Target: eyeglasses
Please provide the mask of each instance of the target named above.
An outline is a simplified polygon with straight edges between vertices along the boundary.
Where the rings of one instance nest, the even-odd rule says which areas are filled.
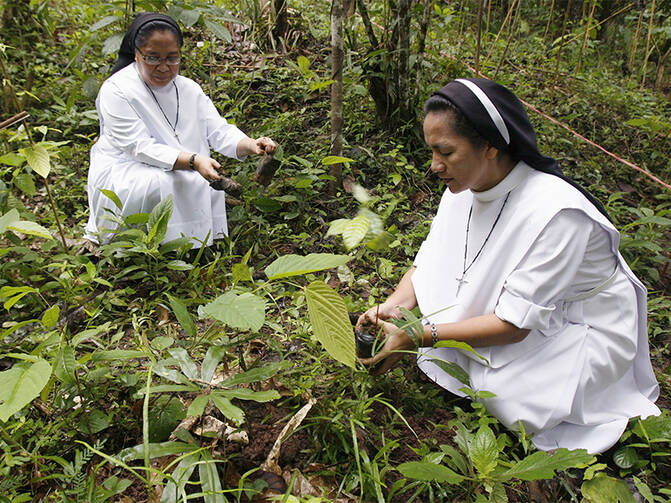
[[[175,66],[180,64],[181,60],[181,56],[170,56],[163,58],[157,56],[151,55],[147,55],[143,54],[139,48],[136,49],[142,57],[145,63],[151,66],[159,66],[164,60],[167,65],[171,66]]]

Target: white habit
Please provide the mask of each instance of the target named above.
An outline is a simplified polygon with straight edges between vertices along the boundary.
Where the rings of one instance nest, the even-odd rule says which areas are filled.
[[[631,417],[660,414],[654,403],[660,391],[649,358],[646,291],[618,252],[619,232],[578,190],[559,178],[533,169],[521,161],[501,183],[485,192],[444,193],[429,234],[416,257],[412,281],[421,314],[437,325],[492,313],[518,327],[531,330],[523,341],[512,344],[475,348],[490,364],[462,350],[422,348],[417,364],[433,380],[457,395],[464,385],[440,369],[430,358],[438,358],[457,363],[469,373],[472,389],[494,392],[497,397],[482,400],[489,411],[510,429],[518,429],[520,421],[538,449],[584,448],[593,453],[602,452],[616,443]],[[472,205],[468,247],[467,267],[479,251],[509,192],[509,197],[500,218],[480,255],[469,269],[457,297],[457,278],[462,276],[468,214]]]
[[[179,75],[169,85],[149,90],[133,62],[107,79],[101,87],[96,102],[100,123],[100,137],[92,148],[87,187],[90,215],[85,231],[85,238],[98,242],[98,233],[102,232],[104,242],[112,236],[104,230],[114,228],[115,224],[105,218],[108,213],[106,209],[119,213],[113,202],[98,189],[113,190],[123,203],[123,217],[140,212],[150,212],[154,206],[169,195],[173,195],[174,207],[164,242],[183,236],[194,238],[194,246],[200,246],[197,240],[205,240],[208,245],[216,238],[227,235],[227,225],[224,193],[211,188],[206,180],[197,172],[188,170],[171,170],[181,150],[209,156],[210,148],[228,157],[236,158],[237,143],[247,135],[219,115],[213,104],[195,81]],[[172,128],[176,121],[179,112],[176,132]]]

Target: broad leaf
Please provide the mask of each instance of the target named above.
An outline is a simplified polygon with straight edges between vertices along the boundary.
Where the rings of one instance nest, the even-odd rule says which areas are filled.
[[[208,349],[201,366],[201,379],[207,383],[211,383],[215,371],[221,360],[226,355],[226,351],[225,347],[212,345]]]
[[[93,32],[98,30],[115,22],[121,19],[119,16],[111,15],[103,18],[99,20],[95,23],[89,27],[89,31]]]
[[[613,478],[602,473],[598,473],[593,479],[584,481],[581,487],[581,494],[585,503],[636,503],[636,499],[633,496],[628,486],[624,481]]]
[[[244,411],[231,403],[229,399],[215,392],[210,394],[210,398],[216,407],[221,411],[224,416],[232,421],[236,425],[241,425],[244,421]]]
[[[218,38],[227,43],[231,43],[232,39],[230,31],[223,25],[218,23],[213,22],[205,18],[204,22],[205,26]]]
[[[204,394],[196,396],[188,408],[186,415],[190,417],[193,416],[201,416],[204,412],[204,410],[208,403],[210,398],[209,394]]]
[[[219,387],[223,388],[227,388],[255,382],[264,381],[271,378],[281,370],[290,365],[286,362],[277,362],[261,367],[257,367],[232,376],[219,384]]]
[[[25,157],[28,164],[31,168],[34,171],[44,178],[47,178],[50,172],[51,167],[50,162],[50,156],[48,151],[42,143],[38,143],[33,146],[20,149],[19,152]]]
[[[159,442],[166,441],[177,425],[186,417],[184,405],[176,395],[162,395],[155,400],[149,410],[149,442]]]
[[[554,475],[555,470],[561,471],[572,467],[583,468],[594,462],[596,458],[583,449],[571,450],[561,448],[551,455],[541,451],[536,452],[523,459],[507,471],[502,474],[505,480],[515,478],[528,481],[530,480],[551,479]]]
[[[135,350],[111,350],[107,351],[95,351],[91,356],[92,361],[99,361],[103,360],[108,361],[123,361],[131,359],[140,358],[147,358],[148,354],[143,351]]]
[[[613,455],[613,460],[618,467],[622,469],[628,469],[634,466],[639,460],[638,454],[634,448],[625,446],[618,449]]]
[[[361,242],[368,232],[370,226],[370,222],[369,218],[363,215],[359,215],[349,221],[349,223],[344,230],[342,234],[345,246],[348,250],[354,248]]]
[[[327,166],[329,165],[345,163],[345,164],[355,162],[354,159],[349,158],[341,156],[327,156],[322,159],[322,164]]]
[[[154,242],[159,243],[163,240],[167,231],[167,225],[172,213],[174,204],[172,195],[170,195],[159,202],[151,211],[147,225],[147,242],[150,243]]]
[[[193,265],[184,261],[180,260],[172,260],[168,262],[167,261],[166,266],[167,268],[172,270],[185,271],[191,270],[193,269]]]
[[[240,295],[230,291],[218,297],[212,302],[200,308],[199,313],[203,316],[211,317],[218,320],[232,328],[257,332],[261,329],[265,320],[265,300],[262,298],[247,292]]]
[[[222,492],[221,479],[217,469],[217,465],[214,461],[209,451],[205,450],[200,454],[204,462],[198,466],[199,470],[200,482],[204,503],[227,503],[227,499]]]
[[[56,377],[66,384],[74,383],[74,374],[76,370],[76,364],[75,353],[73,347],[69,345],[63,345],[60,349],[56,357],[54,364],[55,365],[53,370]]]
[[[103,45],[102,52],[103,56],[105,56],[118,52],[122,42],[125,33],[115,33],[108,37],[105,41]]]
[[[315,335],[331,357],[352,368],[356,366],[356,356],[354,336],[347,309],[342,299],[336,292],[323,282],[317,281],[312,283],[305,289],[310,321]]]
[[[415,480],[434,481],[441,483],[454,484],[460,484],[465,478],[444,465],[431,463],[426,461],[413,461],[400,464],[397,468],[404,476]]]
[[[183,9],[179,15],[179,19],[188,27],[191,27],[199,21],[201,14],[200,10],[196,9]]]
[[[46,360],[38,359],[35,363],[23,362],[17,363],[10,369],[0,373],[0,421],[5,422],[15,413],[20,410],[38,396],[50,378],[52,370],[51,366]]]
[[[468,456],[477,472],[482,476],[487,476],[495,469],[498,463],[499,452],[498,447],[494,433],[487,425],[483,425],[478,430],[473,438],[469,443]]]
[[[180,368],[184,375],[190,379],[199,379],[200,375],[199,374],[198,367],[188,354],[184,348],[172,348],[167,350],[170,355],[176,360]]]
[[[217,391],[217,394],[224,396],[230,399],[237,398],[237,399],[260,402],[266,402],[278,399],[280,398],[280,394],[276,390],[260,391],[254,391],[248,388],[239,388],[235,389]]]
[[[190,454],[182,459],[172,473],[172,480],[167,483],[160,500],[160,503],[173,503],[184,500],[180,496],[187,497],[184,489],[196,467],[199,460],[199,454]]]
[[[0,217],[0,234],[5,232],[8,225],[20,219],[19,213],[16,209],[12,209]]]
[[[430,361],[439,367],[445,372],[467,386],[470,386],[470,377],[466,371],[460,366],[456,363],[436,358],[430,358]]]
[[[28,221],[16,221],[9,223],[6,227],[6,229],[25,234],[32,235],[43,238],[48,239],[53,239],[53,237],[48,229],[34,222]]]
[[[475,351],[470,345],[464,342],[452,340],[443,340],[445,341],[440,341],[433,347],[440,348],[453,348],[458,349],[469,352],[475,355],[488,364],[488,360]]]
[[[277,259],[265,269],[265,273],[269,280],[284,278],[305,274],[331,268],[335,268],[348,262],[350,257],[343,255],[338,255],[326,253],[314,253],[306,256],[301,256],[293,254],[285,255]]]
[[[88,412],[85,412],[80,415],[78,424],[80,431],[89,434],[96,434],[108,428],[111,424],[111,417],[104,412],[98,409],[94,409]]]
[[[43,315],[41,321],[43,326],[48,329],[56,327],[59,319],[60,312],[60,308],[58,305],[54,305],[46,310]]]
[[[188,335],[194,339],[197,335],[197,329],[195,324],[185,305],[181,301],[181,300],[170,295],[166,294],[168,298],[171,308],[181,326]]]

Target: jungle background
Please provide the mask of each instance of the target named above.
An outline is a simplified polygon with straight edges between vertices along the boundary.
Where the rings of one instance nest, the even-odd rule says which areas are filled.
[[[671,3],[667,0],[495,0],[346,0],[135,1],[99,3],[77,0],[2,0],[0,135],[0,301],[0,501],[276,501],[465,502],[545,501],[596,502],[671,502],[671,298],[670,294],[671,206]],[[478,73],[507,85],[525,101],[543,153],[557,157],[566,173],[591,190],[605,205],[622,234],[621,251],[648,289],[650,354],[660,385],[662,417],[632,420],[616,447],[595,457],[581,451],[535,452],[527,434],[505,430],[478,402],[487,392],[471,393],[475,401],[455,398],[426,380],[407,356],[392,372],[374,378],[356,361],[349,317],[386,298],[410,264],[427,231],[445,186],[428,172],[430,153],[421,140],[421,106],[431,92],[452,79]],[[229,238],[195,251],[183,240],[161,244],[172,203],[166,199],[150,213],[118,219],[114,194],[109,194],[111,216],[123,224],[114,241],[93,251],[82,246],[81,236],[88,214],[85,188],[89,153],[99,131],[94,97],[114,63],[121,38],[135,12],[164,11],[178,19],[186,33],[181,73],[199,82],[225,117],[253,136],[270,135],[280,146],[278,171],[267,187],[254,180],[255,161],[218,160],[242,191],[229,199]]]

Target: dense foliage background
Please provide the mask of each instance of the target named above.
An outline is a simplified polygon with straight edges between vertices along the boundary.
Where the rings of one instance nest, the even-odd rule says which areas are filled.
[[[282,501],[671,501],[671,391],[670,190],[643,172],[671,182],[671,3],[577,0],[496,1],[334,0],[334,13],[343,15],[343,152],[331,148],[331,3],[294,0],[88,2],[79,0],[1,0],[2,120],[17,118],[0,130],[0,296],[4,304],[0,342],[0,501],[247,501],[278,493]],[[335,338],[328,354],[318,340],[319,317],[361,311],[386,297],[406,270],[427,232],[444,186],[428,172],[430,156],[421,139],[421,105],[431,92],[453,78],[473,75],[475,68],[507,85],[544,115],[528,110],[542,149],[605,203],[622,235],[621,251],[649,290],[650,351],[661,388],[661,418],[634,419],[616,447],[596,458],[579,452],[535,453],[527,436],[508,432],[477,403],[455,399],[422,377],[409,358],[388,374],[374,379],[360,365],[339,363],[328,355],[351,352],[351,341]],[[159,246],[170,202],[128,223],[140,224],[93,253],[79,241],[88,212],[85,188],[88,153],[99,131],[94,97],[110,70],[125,27],[135,11],[160,10],[179,18],[186,35],[181,72],[199,82],[224,115],[254,137],[269,135],[281,145],[281,167],[268,188],[253,181],[254,163],[220,159],[228,175],[243,185],[243,192],[229,207],[230,237],[207,249],[191,250],[182,242]],[[330,222],[357,217],[343,237],[328,234]],[[644,171],[640,172],[575,135],[567,127]],[[333,331],[350,335],[341,323]],[[280,435],[293,416],[293,428]]]

